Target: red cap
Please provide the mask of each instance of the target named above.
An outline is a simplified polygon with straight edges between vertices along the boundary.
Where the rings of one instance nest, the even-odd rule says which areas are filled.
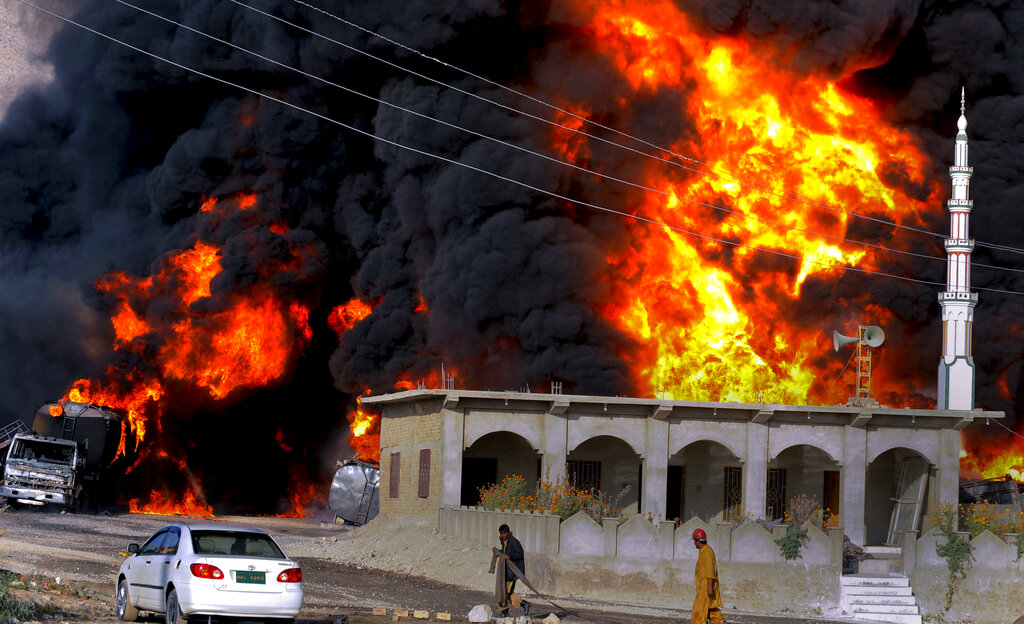
[[[694,530],[691,538],[696,539],[706,540],[706,534],[704,530],[699,528]]]

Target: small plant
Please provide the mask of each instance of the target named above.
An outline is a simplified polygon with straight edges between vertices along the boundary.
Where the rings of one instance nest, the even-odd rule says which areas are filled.
[[[1024,556],[1024,532],[1019,532],[1016,536],[1014,540],[1014,544],[1016,548],[1017,555],[1016,560],[1020,561],[1021,557]]]
[[[4,571],[0,571],[0,622],[23,621],[35,619],[37,612],[36,606],[32,603],[18,600],[12,591],[11,586],[13,582],[17,579],[17,576],[9,572]]]
[[[970,539],[959,534],[956,530],[958,526],[956,511],[957,507],[951,503],[940,505],[932,523],[943,533],[946,540],[944,543],[936,543],[936,551],[939,556],[946,559],[949,575],[947,583],[946,601],[943,611],[943,615],[950,609],[953,597],[974,561],[973,546]],[[961,522],[966,521],[961,517]]]
[[[783,557],[788,560],[793,560],[802,557],[800,550],[810,539],[805,528],[799,524],[792,523],[787,526],[787,530],[785,535],[775,540]]]

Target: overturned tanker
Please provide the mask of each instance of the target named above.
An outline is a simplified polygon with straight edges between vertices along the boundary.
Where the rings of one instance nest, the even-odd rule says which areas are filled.
[[[375,517],[380,509],[378,497],[380,478],[380,471],[376,465],[356,460],[349,460],[339,464],[333,479],[329,496],[329,506],[336,515],[347,523],[358,525],[364,524]]]
[[[94,506],[112,502],[114,493],[111,467],[121,440],[123,415],[98,405],[70,402],[41,405],[35,415],[32,433],[19,433],[12,438],[8,447],[0,489],[0,496],[10,503],[33,505],[62,505],[77,509],[87,502]]]

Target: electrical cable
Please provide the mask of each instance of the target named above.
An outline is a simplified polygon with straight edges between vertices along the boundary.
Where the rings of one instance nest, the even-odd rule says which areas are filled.
[[[683,166],[659,155],[643,152],[580,130],[550,121],[513,108],[518,113],[606,143],[702,175],[726,176],[744,185],[760,187],[771,194],[784,199],[897,228],[944,239],[949,237],[943,234],[841,209],[800,197],[792,193],[781,193],[771,185],[741,177],[670,149],[592,120],[548,102],[431,56],[337,15],[302,0],[291,0],[296,3],[428,60],[459,72],[494,87],[514,94],[581,121],[692,163],[706,168],[711,171],[703,171]],[[230,1],[350,49],[351,47],[260,10],[237,0]],[[470,94],[458,88],[418,73],[365,52],[360,53],[428,80],[463,93]],[[976,241],[976,245],[1008,252],[1024,254],[1024,249]],[[497,102],[478,96],[493,105],[510,108]]]
[[[886,252],[938,261],[947,262],[947,258],[902,250],[789,225],[694,199],[681,197],[677,194],[592,170],[582,166],[550,156],[432,116],[412,110],[340,84],[271,58],[249,49],[130,3],[124,0],[114,0],[118,3],[219,43],[233,48],[265,61],[352,94],[392,108],[466,133],[579,171],[667,197],[673,197],[696,205],[782,228],[828,239],[866,247]],[[972,263],[972,267],[993,269],[1024,273],[1024,269],[993,266],[980,263]]]
[[[902,281],[932,286],[945,286],[945,284],[878,271],[872,271],[860,268],[822,262],[778,251],[705,235],[645,217],[624,212],[589,202],[576,199],[557,193],[465,163],[381,137],[372,133],[287,101],[193,68],[128,43],[24,0],[18,2],[132,50],[196,75],[249,93],[283,105],[380,142],[446,163],[464,168],[573,204],[661,227],[671,231],[719,243],[763,252],[829,268],[891,278]],[[1024,296],[1024,292],[987,288],[977,288],[985,291]]]

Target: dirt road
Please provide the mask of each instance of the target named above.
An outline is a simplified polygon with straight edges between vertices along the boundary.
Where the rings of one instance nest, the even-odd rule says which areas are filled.
[[[140,543],[161,526],[177,519],[160,516],[132,514],[99,515],[53,513],[26,508],[0,514],[0,567],[22,575],[28,585],[17,594],[44,607],[43,621],[67,621],[116,622],[113,599],[114,577],[124,557],[118,554],[131,542]],[[340,616],[347,616],[351,622],[373,624],[392,623],[391,616],[372,616],[372,607],[416,609],[451,613],[456,620],[463,619],[474,604],[490,604],[493,598],[489,594],[418,577],[360,567],[316,557],[297,557],[304,571],[305,600],[300,623],[329,622]],[[308,552],[309,540],[340,535],[351,527],[298,519],[233,517],[220,519],[268,529],[288,553]],[[615,612],[615,605],[586,600],[580,613],[587,620],[660,624],[674,623],[689,615],[679,610],[648,611],[645,615]],[[736,615],[729,620],[737,624],[794,624],[806,622],[826,623],[822,620]],[[551,610],[541,610],[541,617]]]

